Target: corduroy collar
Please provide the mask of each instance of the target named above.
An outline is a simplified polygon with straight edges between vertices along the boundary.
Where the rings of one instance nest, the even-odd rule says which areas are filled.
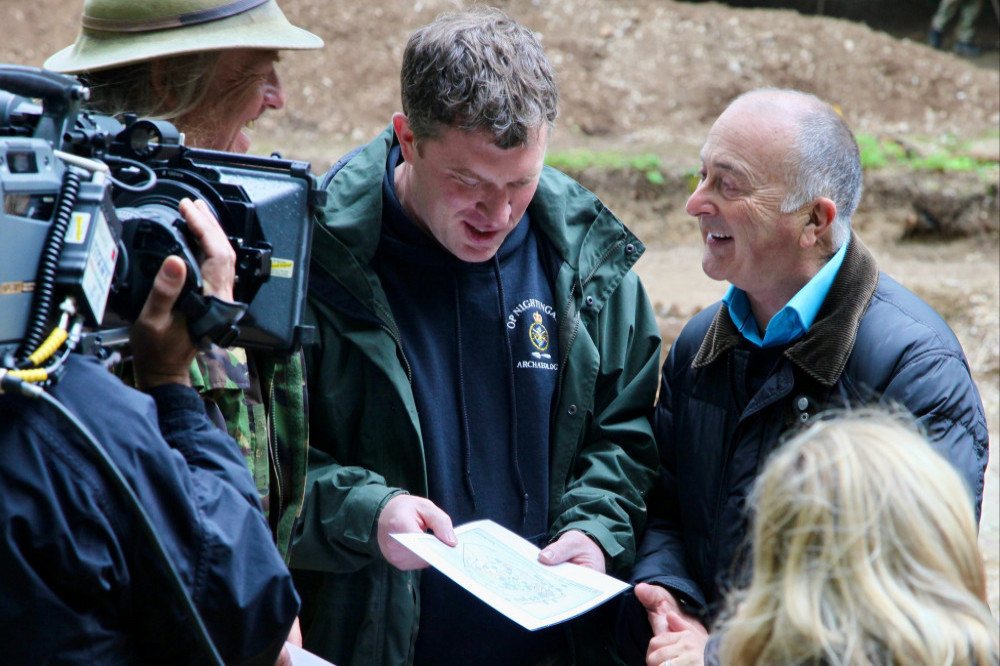
[[[879,270],[876,260],[857,235],[853,233],[842,265],[813,324],[804,336],[785,350],[784,354],[805,373],[824,386],[833,386],[841,375],[852,350],[861,321],[878,286]],[[740,344],[742,336],[733,323],[727,307],[723,304],[716,314],[692,364],[694,368],[706,367]]]

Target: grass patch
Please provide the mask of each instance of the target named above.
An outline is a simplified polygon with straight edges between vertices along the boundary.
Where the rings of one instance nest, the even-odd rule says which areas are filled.
[[[863,170],[874,170],[891,166],[902,166],[918,171],[955,172],[975,172],[982,176],[991,176],[998,167],[998,160],[973,156],[970,152],[971,143],[952,136],[941,137],[933,144],[933,148],[919,151],[888,136],[877,136],[859,133],[855,136],[859,146]],[[549,152],[546,156],[546,163],[555,168],[573,174],[592,168],[610,171],[632,171],[642,173],[651,184],[660,185],[666,181],[660,157],[652,153],[630,154],[613,150],[596,151],[578,149],[574,150]],[[697,171],[693,171],[687,175],[693,190],[698,181]]]
[[[551,152],[546,155],[546,164],[562,171],[571,172],[577,172],[590,168],[618,171],[637,171],[643,174],[648,181],[656,186],[665,183],[665,178],[661,169],[662,164],[659,156],[649,153],[630,155],[616,151],[604,151],[572,150]]]
[[[982,174],[996,167],[998,163],[996,159],[976,158],[968,154],[970,143],[962,142],[951,136],[943,137],[936,149],[926,155],[922,155],[889,137],[858,134],[856,138],[860,149],[862,166],[866,170],[880,168],[891,165],[899,165],[922,171],[955,172],[976,172]]]

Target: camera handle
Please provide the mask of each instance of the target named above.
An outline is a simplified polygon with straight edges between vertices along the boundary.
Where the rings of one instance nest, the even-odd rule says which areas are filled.
[[[205,349],[213,342],[222,347],[230,347],[240,333],[237,323],[247,311],[248,306],[240,302],[228,302],[211,295],[207,297],[192,290],[184,294],[174,307],[187,315],[188,331],[195,345],[200,349]]]
[[[17,65],[5,65],[0,68],[0,89],[25,98],[40,98],[43,102],[43,113],[36,128],[35,136],[63,137],[75,125],[80,103],[90,95],[88,89],[80,84],[76,79],[37,68]]]

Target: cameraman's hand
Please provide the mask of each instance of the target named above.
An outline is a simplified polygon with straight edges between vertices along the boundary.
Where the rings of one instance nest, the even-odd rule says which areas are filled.
[[[190,384],[190,365],[195,355],[196,350],[186,330],[185,318],[182,314],[173,312],[173,306],[181,292],[186,278],[186,265],[179,257],[172,255],[165,259],[155,279],[147,301],[132,328],[130,337],[134,354],[134,373],[137,387],[143,390],[170,383]]]
[[[189,231],[193,234],[204,254],[204,258],[200,266],[203,284],[203,292],[206,297],[212,295],[224,301],[232,301],[235,276],[236,254],[224,232],[205,202],[201,200],[192,201],[186,198],[180,201],[179,210],[187,223]]]
[[[169,256],[164,261],[155,279],[149,296],[131,331],[136,385],[143,390],[169,383],[190,384],[190,365],[197,351],[189,336],[184,315],[174,311],[173,307],[185,284],[186,266],[179,257]],[[201,246],[205,257],[201,265],[204,293],[232,301],[235,266],[235,254],[225,234],[204,203],[183,199],[180,210],[194,236]]]

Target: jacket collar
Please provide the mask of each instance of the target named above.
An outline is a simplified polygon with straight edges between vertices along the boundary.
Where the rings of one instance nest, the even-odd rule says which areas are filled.
[[[824,386],[833,386],[842,374],[852,350],[861,321],[878,286],[879,272],[877,261],[853,231],[844,261],[813,324],[804,336],[785,350],[784,355],[809,376]],[[693,368],[706,367],[740,344],[743,337],[733,323],[726,306],[722,305],[717,312],[692,363]]]

